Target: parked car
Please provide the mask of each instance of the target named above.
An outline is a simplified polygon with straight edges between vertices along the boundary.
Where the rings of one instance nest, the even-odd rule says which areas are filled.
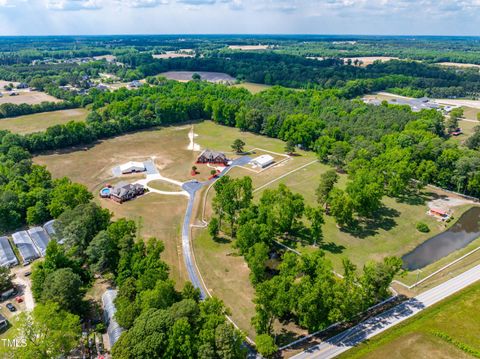
[[[28,271],[24,273],[24,276],[27,277],[31,275],[31,271]]]
[[[15,300],[18,304],[19,303],[23,302],[23,298],[20,296],[19,296],[15,298]]]
[[[11,312],[15,312],[16,310],[15,306],[11,303],[7,303],[6,305],[7,309]]]

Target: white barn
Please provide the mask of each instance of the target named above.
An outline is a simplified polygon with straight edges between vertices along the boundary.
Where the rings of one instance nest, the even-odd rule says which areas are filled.
[[[143,162],[135,162],[131,161],[120,165],[120,170],[122,174],[126,174],[138,172],[142,172],[147,171]]]
[[[251,161],[251,164],[259,167],[264,168],[270,165],[274,162],[274,158],[270,155],[265,154],[255,158]]]

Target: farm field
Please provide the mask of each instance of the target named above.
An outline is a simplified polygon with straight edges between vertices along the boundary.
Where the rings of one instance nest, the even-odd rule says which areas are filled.
[[[229,82],[235,82],[235,78],[227,74],[218,72],[193,71],[169,71],[160,74],[168,79],[175,80],[182,82],[187,82],[192,80],[192,76],[195,72],[200,75],[202,80],[206,80],[206,81],[214,83]]]
[[[22,103],[31,104],[39,104],[42,102],[61,102],[61,100],[47,94],[43,92],[35,91],[13,91],[19,94],[16,96],[10,96],[8,92],[3,91],[3,97],[0,97],[0,104],[6,103],[19,104],[24,104]]]
[[[0,119],[0,130],[8,130],[15,133],[23,134],[42,131],[52,126],[66,123],[72,121],[85,121],[88,114],[88,111],[82,108],[77,109],[73,109],[39,113],[30,115],[21,116],[13,118]]]
[[[480,338],[478,334],[478,325],[480,318],[478,307],[480,303],[480,284],[477,283],[450,297],[445,300],[381,334],[339,356],[339,358],[396,358],[400,359],[407,358],[469,358],[473,357],[460,348],[464,345],[479,354],[480,351]]]
[[[180,53],[173,51],[168,51],[164,54],[153,54],[152,57],[156,59],[162,59],[179,58],[194,57],[194,54],[192,53]]]

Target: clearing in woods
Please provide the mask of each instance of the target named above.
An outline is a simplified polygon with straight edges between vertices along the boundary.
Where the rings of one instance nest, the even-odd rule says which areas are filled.
[[[81,108],[77,109],[73,109],[39,113],[11,118],[0,119],[0,130],[8,130],[15,133],[24,134],[42,131],[52,126],[66,123],[72,121],[85,121],[88,114],[88,110]]]

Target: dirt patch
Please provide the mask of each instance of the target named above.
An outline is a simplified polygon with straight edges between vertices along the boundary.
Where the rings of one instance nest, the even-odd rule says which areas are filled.
[[[440,62],[435,64],[448,67],[467,68],[480,68],[480,65],[476,64],[464,63],[446,62]]]

